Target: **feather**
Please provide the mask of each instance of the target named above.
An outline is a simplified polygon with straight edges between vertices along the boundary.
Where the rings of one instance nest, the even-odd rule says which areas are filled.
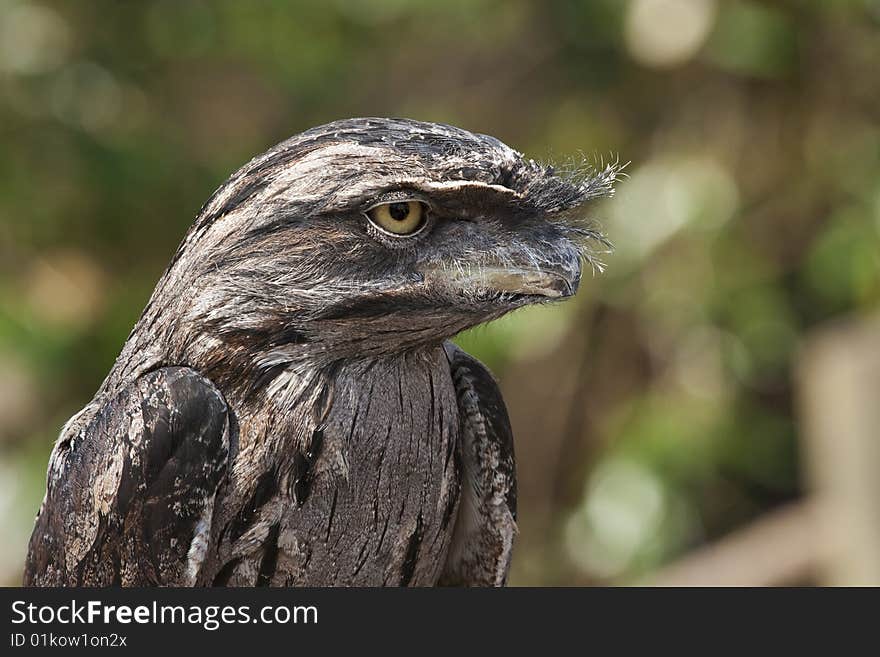
[[[582,221],[583,203],[611,192],[618,164],[559,172],[526,158],[497,139],[450,126],[399,119],[368,118],[339,121],[301,133],[259,155],[233,174],[203,206],[160,280],[110,372],[90,403],[66,424],[51,456],[45,497],[30,544],[25,583],[37,585],[361,585],[504,584],[515,534],[515,470],[511,430],[501,395],[488,370],[446,341],[459,332],[527,305],[565,299],[578,289],[583,261],[594,263],[595,246],[605,244],[598,230]],[[398,235],[377,230],[367,210],[392,198],[417,200],[426,212],[417,232]]]

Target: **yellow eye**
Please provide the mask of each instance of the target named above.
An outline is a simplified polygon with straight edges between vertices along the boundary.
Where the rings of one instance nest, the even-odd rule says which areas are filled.
[[[423,204],[418,201],[397,201],[374,206],[368,212],[368,217],[375,226],[384,232],[400,236],[412,235],[417,232],[424,226],[426,213]]]

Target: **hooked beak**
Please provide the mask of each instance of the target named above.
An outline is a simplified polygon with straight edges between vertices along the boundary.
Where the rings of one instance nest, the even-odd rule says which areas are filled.
[[[550,298],[562,298],[571,296],[576,291],[578,280],[572,280],[561,272],[532,269],[508,268],[497,268],[493,267],[467,273],[463,277],[457,278],[457,282],[463,287],[490,292],[529,296],[540,296]]]
[[[464,292],[482,295],[488,294],[492,295],[499,294],[526,297],[542,297],[548,299],[561,299],[572,296],[577,290],[580,278],[580,267],[578,261],[573,266],[563,267],[528,268],[524,267],[494,265],[463,268],[432,268],[424,272],[426,278],[446,287],[451,287]]]

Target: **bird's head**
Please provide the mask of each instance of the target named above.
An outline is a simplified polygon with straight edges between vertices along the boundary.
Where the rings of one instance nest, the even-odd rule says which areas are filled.
[[[582,264],[602,237],[581,221],[585,201],[609,194],[619,168],[614,165],[564,175],[529,160],[496,139],[442,124],[372,118],[340,121],[306,131],[261,154],[235,173],[204,206],[165,276],[183,301],[175,304],[191,331],[212,342],[258,353],[267,367],[305,353],[337,356],[386,353],[442,340],[460,331],[524,305],[569,297],[578,289]]]

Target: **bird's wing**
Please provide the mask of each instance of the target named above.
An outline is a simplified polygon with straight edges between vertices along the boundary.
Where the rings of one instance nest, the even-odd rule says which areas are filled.
[[[510,563],[512,545],[516,531],[516,476],[512,432],[506,408],[496,382],[490,373],[481,363],[452,344],[446,342],[445,347],[458,400],[460,423],[460,448],[462,479],[462,490],[452,541],[439,583],[445,585],[472,586],[501,586],[505,584]]]
[[[209,548],[214,497],[227,468],[229,425],[226,403],[212,383],[190,368],[167,367],[142,376],[105,404],[81,430],[69,436],[63,432],[50,461],[46,493],[31,540],[25,574],[26,586],[192,585],[198,582],[199,570]]]

